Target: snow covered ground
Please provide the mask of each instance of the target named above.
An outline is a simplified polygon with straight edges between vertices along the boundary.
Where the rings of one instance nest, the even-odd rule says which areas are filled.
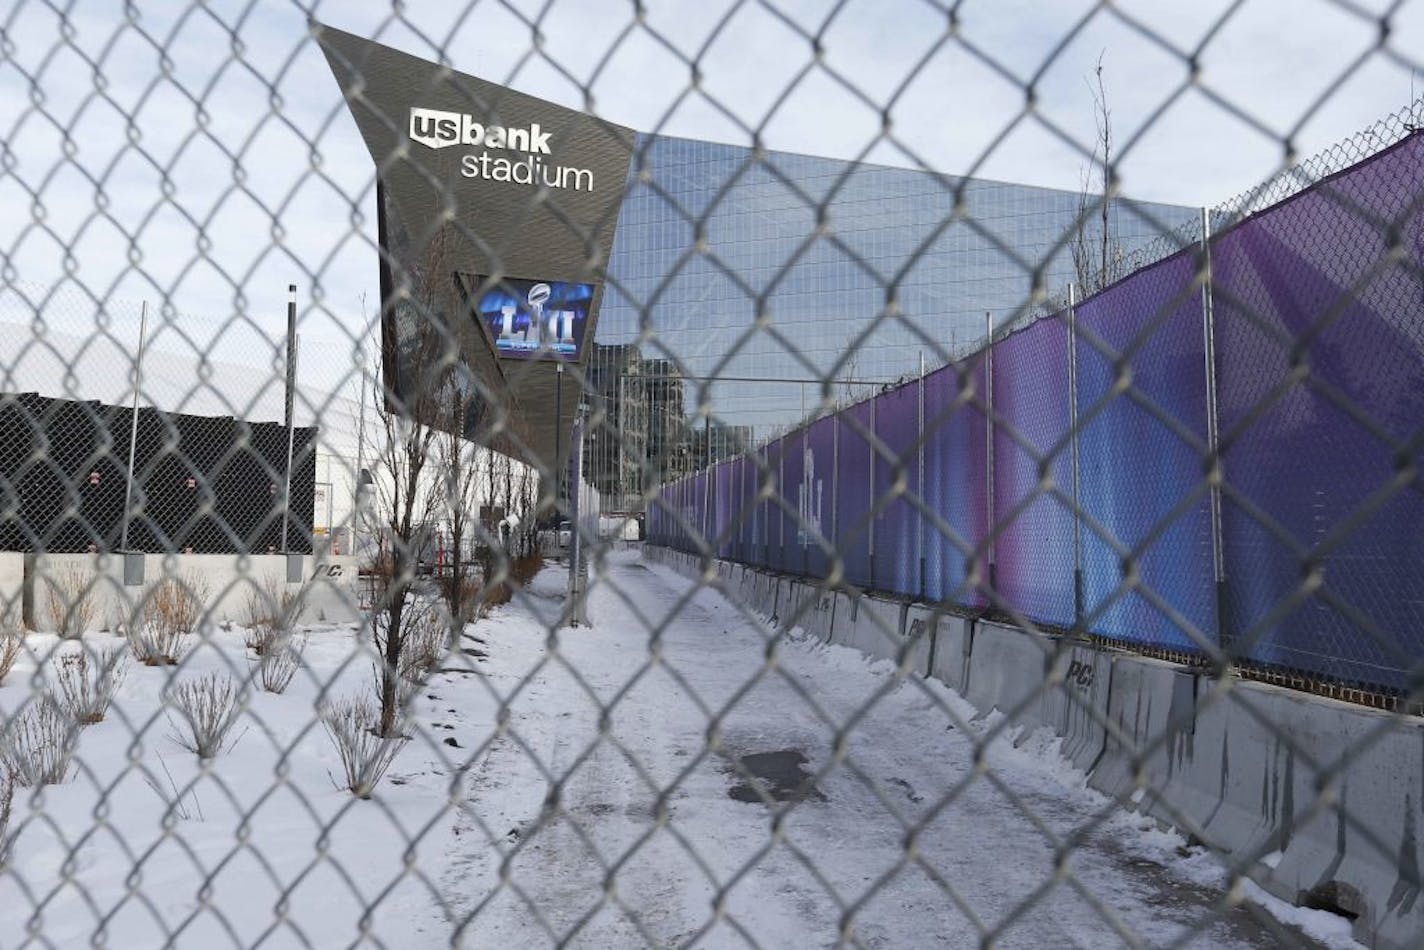
[[[620,551],[590,593],[593,626],[548,633],[561,605],[564,577],[552,567],[522,597],[472,628],[488,645],[479,675],[439,674],[421,694],[410,739],[372,801],[359,801],[332,786],[336,756],[312,711],[321,697],[365,689],[370,668],[349,627],[312,631],[305,670],[285,695],[252,694],[246,735],[205,772],[171,740],[159,700],[169,672],[133,666],[108,719],[83,732],[77,775],[64,785],[17,795],[12,858],[0,881],[0,945],[88,946],[99,929],[110,946],[346,946],[363,941],[391,947],[548,945],[566,939],[575,946],[812,947],[847,941],[873,947],[975,946],[990,931],[1002,947],[1168,945],[1265,947],[1304,942],[1351,947],[1346,922],[1320,912],[1295,911],[1248,888],[1252,903],[1226,903],[1215,860],[1099,797],[1058,755],[1052,739],[1000,731],[939,683],[898,681],[890,664],[794,638],[768,649],[769,633],[718,594]],[[214,670],[246,671],[240,629],[195,649],[180,679]],[[33,664],[20,664],[0,691],[7,712],[30,695]],[[778,785],[755,781],[741,762],[793,785],[809,775],[801,800],[765,801]],[[1079,836],[1060,866],[1055,844]],[[1262,907],[1302,929],[1285,930]]]

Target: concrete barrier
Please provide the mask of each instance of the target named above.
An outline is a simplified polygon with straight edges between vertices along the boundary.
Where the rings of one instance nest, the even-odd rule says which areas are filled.
[[[964,617],[941,613],[933,608],[922,606],[912,606],[909,612],[912,625],[916,618],[927,623],[933,621],[932,655],[929,659],[929,676],[939,680],[962,694],[967,688],[973,629],[973,623]]]
[[[841,645],[850,645],[853,636],[852,632],[859,615],[860,605],[865,595],[857,591],[837,591],[835,597],[829,642]]]
[[[783,626],[782,615],[790,608],[791,579],[783,576],[773,576],[768,586],[768,615],[773,626],[779,629]]]
[[[758,589],[757,607],[760,612],[773,622],[777,619],[778,593],[780,579],[774,575],[764,575]]]
[[[1106,747],[1113,666],[1111,654],[1086,644],[1068,646],[1064,680],[1046,692],[1047,714],[1057,719],[1056,731],[1063,737],[1061,753],[1079,769],[1089,772],[1095,768]]]
[[[823,585],[813,581],[796,581],[791,588],[789,608],[801,611],[796,623],[810,635],[824,642],[830,642],[835,604],[835,592],[826,590]],[[783,609],[783,618],[789,616],[788,609]]]
[[[853,647],[870,657],[898,661],[898,654],[903,643],[904,617],[907,606],[907,601],[873,596],[862,596],[859,600],[853,621],[846,629],[848,638],[839,642]]]
[[[1060,643],[1044,635],[987,622],[975,622],[965,696],[982,714],[997,709],[1012,717],[1015,722],[1031,728],[1042,726],[1058,727],[1057,705],[1049,695],[1053,687],[1045,687],[1046,678],[1056,670],[1060,679],[1066,674],[1069,662]]]
[[[1107,736],[1101,757],[1089,777],[1089,786],[1124,802],[1137,796],[1140,787],[1135,777],[1141,772],[1147,785],[1162,789],[1193,749],[1195,729],[1196,675],[1176,665],[1143,657],[1122,654],[1112,655],[1107,712],[1114,729]]]
[[[743,572],[741,580],[738,586],[738,595],[742,604],[751,610],[757,611],[755,592],[759,576],[757,572],[748,569]]]
[[[1388,947],[1417,947],[1424,943],[1424,902],[1420,900],[1424,846],[1419,833],[1419,815],[1424,806],[1424,723],[1413,717],[1405,718],[1252,684],[1240,697],[1256,711],[1287,725],[1283,737],[1290,744],[1272,756],[1279,763],[1273,799],[1282,829],[1283,857],[1274,870],[1257,876],[1264,886],[1286,900],[1331,905],[1356,915],[1356,934]],[[1321,787],[1332,787],[1330,798],[1322,798]]]
[[[1164,778],[1158,767],[1148,774],[1153,790],[1142,801],[1149,813],[1195,833],[1213,848],[1245,863],[1263,887],[1290,902],[1331,906],[1356,917],[1356,937],[1377,947],[1418,947],[1424,934],[1424,902],[1419,900],[1424,853],[1417,829],[1424,791],[1424,723],[1413,717],[1401,717],[1267,685],[1228,680],[1223,690],[1208,680],[1198,680],[1192,731],[1173,743]],[[1256,862],[1265,855],[1274,855],[1272,862]]]
[[[141,618],[145,600],[156,586],[172,578],[184,583],[200,601],[211,622],[249,623],[254,605],[259,607],[272,594],[303,597],[299,623],[348,622],[357,618],[359,610],[357,559],[352,556],[295,556],[292,563],[285,554],[248,556],[195,554],[130,556],[127,576],[124,555],[65,554],[29,554],[23,556],[23,620],[30,629],[50,631],[57,629],[68,605],[74,603],[80,590],[91,614],[90,629],[117,630]]]
[[[17,552],[0,552],[0,627],[17,626],[21,623],[23,608],[24,574],[24,555]]]
[[[360,613],[359,560],[354,556],[323,555],[303,557],[303,609],[300,620],[307,623],[321,622],[344,623],[356,620]]]
[[[785,578],[781,580],[777,617],[777,626],[783,630],[798,627],[808,630],[815,622],[820,603],[822,592],[819,587],[799,579]]]

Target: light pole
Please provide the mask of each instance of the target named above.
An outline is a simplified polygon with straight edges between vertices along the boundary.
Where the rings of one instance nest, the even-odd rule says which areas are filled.
[[[288,553],[288,529],[290,517],[290,500],[294,437],[294,394],[296,374],[297,345],[296,336],[296,284],[290,284],[287,308],[287,317],[284,420],[287,438],[285,485],[282,500],[281,550],[284,555]]]
[[[562,485],[563,473],[560,465],[562,424],[562,380],[564,367],[562,361],[556,363],[556,411],[555,430],[556,440],[555,453],[553,461],[555,486],[555,503],[556,513],[563,494]]]

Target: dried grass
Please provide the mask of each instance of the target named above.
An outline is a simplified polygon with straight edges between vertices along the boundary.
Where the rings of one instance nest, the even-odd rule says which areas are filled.
[[[48,587],[47,612],[51,629],[63,637],[76,637],[89,630],[94,617],[95,609],[92,596],[95,577],[94,572],[71,562],[62,568],[47,570],[43,576]]]
[[[4,865],[8,858],[10,841],[9,828],[12,812],[12,806],[15,787],[17,783],[15,773],[7,767],[0,779],[0,866]]]
[[[447,651],[446,626],[441,616],[435,611],[427,608],[417,610],[412,606],[407,606],[408,617],[405,622],[404,641],[400,652],[399,671],[400,678],[409,684],[419,685],[424,683],[430,674],[442,664]]]
[[[483,615],[491,608],[509,603],[512,599],[514,592],[526,588],[543,568],[545,561],[542,553],[536,552],[509,560],[507,574],[503,580],[487,584],[479,590],[476,600],[478,606],[477,613]]]
[[[148,666],[174,665],[183,657],[187,637],[198,629],[211,590],[207,582],[198,572],[188,571],[179,578],[166,578],[149,591],[143,605],[143,623],[129,632],[128,641],[134,658]]]
[[[60,690],[59,703],[66,713],[81,727],[102,722],[113,698],[126,675],[128,658],[121,647],[98,652],[96,661],[91,664],[88,648],[60,656],[55,667],[55,676]]]
[[[383,738],[377,734],[378,710],[373,704],[359,697],[348,697],[333,702],[322,710],[321,718],[326,731],[341,761],[344,783],[338,785],[360,798],[368,800],[400,750],[400,738]]]
[[[457,574],[453,572],[441,575],[439,581],[442,598],[454,622],[460,626],[474,619],[477,612],[481,587],[472,570],[463,569]]]
[[[527,587],[543,568],[545,561],[542,553],[535,551],[534,553],[515,558],[510,565],[510,577],[519,588]]]
[[[25,648],[25,634],[19,627],[7,623],[0,627],[0,684],[2,684],[11,671],[15,663]]]
[[[280,578],[270,575],[262,585],[249,592],[246,605],[249,617],[249,628],[245,637],[245,646],[257,657],[262,657],[275,644],[289,635],[304,607],[307,594],[306,586],[292,592]]]
[[[204,760],[213,758],[232,747],[242,736],[228,737],[241,715],[241,692],[236,681],[224,674],[210,674],[186,681],[173,687],[169,700],[179,714],[179,723],[170,715],[171,738],[182,748]]]
[[[267,692],[281,694],[287,688],[302,664],[302,657],[307,641],[306,635],[298,636],[287,633],[269,640],[257,660],[257,677],[262,689]]]
[[[67,779],[79,727],[51,696],[43,695],[38,697],[20,714],[9,721],[3,735],[3,749],[0,753],[4,769],[14,783],[24,787],[61,784]]]

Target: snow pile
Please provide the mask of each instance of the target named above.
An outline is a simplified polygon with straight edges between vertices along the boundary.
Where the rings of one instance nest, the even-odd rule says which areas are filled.
[[[252,693],[236,747],[203,766],[171,741],[160,698],[169,679],[248,670],[240,630],[219,631],[177,671],[131,666],[107,719],[82,733],[78,773],[66,784],[17,795],[12,830],[20,828],[4,883],[12,898],[0,905],[0,946],[20,943],[29,929],[59,946],[87,944],[100,928],[110,946],[287,944],[344,947],[366,936],[387,946],[670,946],[821,946],[849,935],[867,947],[977,946],[988,933],[1002,946],[1165,944],[1192,937],[1211,946],[1276,946],[1283,940],[1349,947],[1348,925],[1325,914],[1284,908],[1246,886],[1228,900],[1216,860],[1089,790],[1045,734],[1020,735],[935,682],[899,680],[890,664],[797,638],[773,639],[762,623],[714,592],[622,553],[610,556],[591,592],[592,626],[553,631],[567,580],[557,567],[547,568],[515,602],[471,627],[489,654],[476,675],[439,674],[419,696],[407,742],[371,801],[336,789],[337,757],[314,713],[323,700],[368,688],[369,658],[349,626],[311,630],[304,668],[284,695]],[[30,695],[34,663],[13,672],[0,694],[6,712]],[[766,761],[788,768],[775,780],[748,767]],[[54,641],[32,636],[31,647],[43,655]]]
[[[437,866],[450,821],[448,783],[453,764],[431,723],[456,718],[436,714],[451,677],[432,685],[419,701],[417,721],[377,799],[362,802],[334,785],[342,778],[339,760],[315,712],[323,700],[369,691],[371,655],[349,626],[311,629],[303,666],[283,695],[262,692],[253,683],[230,750],[202,764],[175,739],[186,727],[181,714],[162,702],[166,689],[219,673],[246,684],[251,673],[241,629],[216,630],[176,667],[150,667],[131,663],[105,720],[82,730],[71,779],[62,785],[15,790],[10,832],[15,836],[0,883],[9,896],[0,906],[0,946],[16,946],[29,930],[55,946],[87,946],[101,930],[110,946],[253,946],[265,937],[275,946],[350,944],[364,928],[389,946],[406,946],[413,932],[440,927],[440,916],[427,885],[404,869],[408,849],[416,861]],[[41,694],[40,663],[51,672],[59,653],[73,653],[78,646],[33,633],[27,642],[31,656],[18,662],[0,691],[0,705],[7,718]],[[93,633],[84,642],[95,653],[123,646],[121,638]]]

